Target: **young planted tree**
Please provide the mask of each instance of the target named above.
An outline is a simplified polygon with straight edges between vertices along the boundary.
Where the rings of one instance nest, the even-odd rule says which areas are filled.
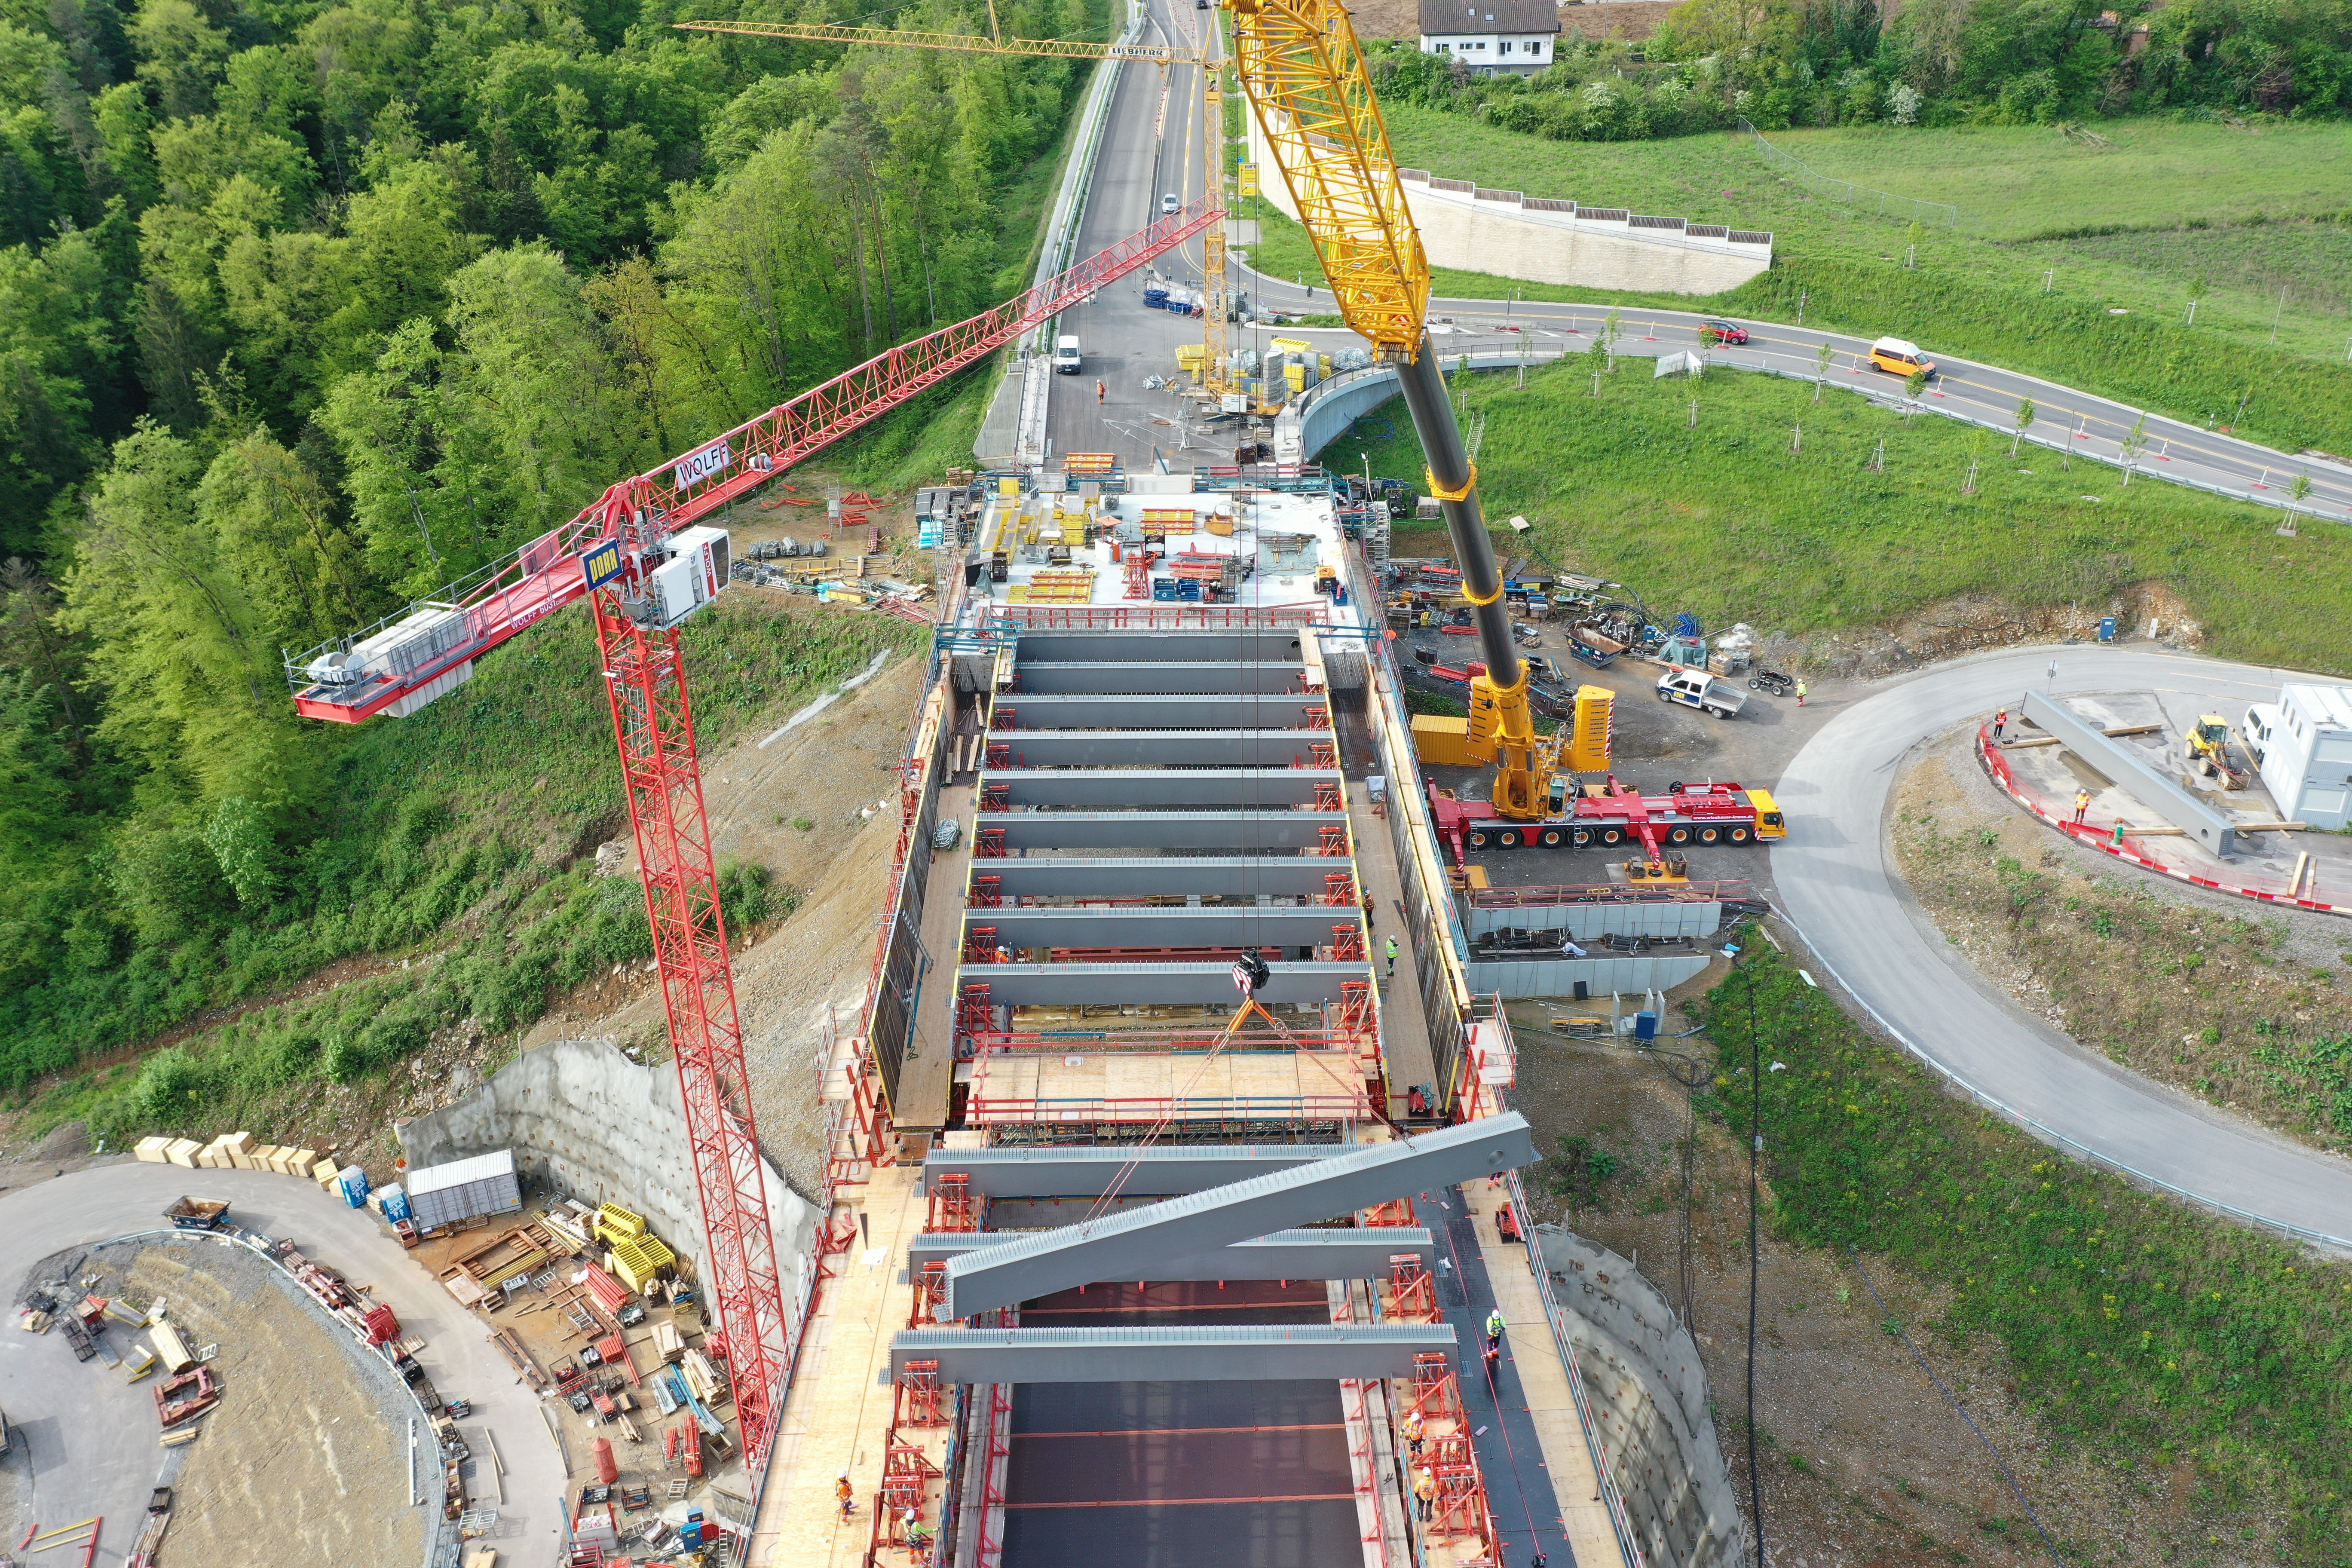
[[[2031,398],[2021,398],[2015,412],[2011,456],[2013,459],[2018,454],[2022,436],[2035,422],[2038,412]]]
[[[2313,486],[2309,474],[2299,473],[2289,489],[2290,503],[2284,522],[2278,531],[2281,534],[2291,537],[2296,536],[2298,530],[2296,520],[2298,510],[2304,506],[2312,491]]]
[[[1980,426],[1972,426],[1966,444],[1969,463],[1960,489],[1962,495],[1974,495],[1978,493],[1978,478],[1980,468],[1981,455],[1986,442],[1986,431]]]
[[[1614,368],[1614,344],[1621,332],[1620,318],[1621,312],[1613,306],[1605,317],[1600,341],[1604,352],[1606,368],[1612,373]]]
[[[1906,379],[1904,385],[1906,398],[1905,418],[1907,425],[1912,415],[1917,408],[1920,396],[1929,379],[1926,370],[1914,370]]]
[[[2200,274],[2191,279],[2189,285],[2189,299],[2184,326],[2193,326],[2196,314],[2201,301],[2210,289],[2209,279]]]
[[[1825,342],[1817,348],[1815,358],[1816,380],[1813,402],[1819,404],[1827,372],[1837,352],[1832,343]]]
[[[2144,453],[2148,439],[2146,430],[2146,416],[2142,415],[2137,421],[2119,444],[2124,470],[2123,484],[2127,488],[2135,469]]]

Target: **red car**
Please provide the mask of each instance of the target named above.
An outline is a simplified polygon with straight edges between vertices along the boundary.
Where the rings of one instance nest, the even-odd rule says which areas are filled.
[[[1746,345],[1750,339],[1745,328],[1727,321],[1709,319],[1702,321],[1702,330],[1713,330],[1721,343],[1733,346]]]

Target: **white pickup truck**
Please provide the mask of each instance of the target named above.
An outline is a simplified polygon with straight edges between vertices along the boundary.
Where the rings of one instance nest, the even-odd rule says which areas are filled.
[[[1696,668],[1676,668],[1660,676],[1655,687],[1660,700],[1689,706],[1727,719],[1740,712],[1747,700],[1745,693],[1704,671]]]

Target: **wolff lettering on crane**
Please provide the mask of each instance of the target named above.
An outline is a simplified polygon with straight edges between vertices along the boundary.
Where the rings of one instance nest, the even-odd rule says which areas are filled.
[[[729,437],[722,437],[676,460],[673,471],[677,488],[683,490],[728,468],[733,463],[734,458]]]

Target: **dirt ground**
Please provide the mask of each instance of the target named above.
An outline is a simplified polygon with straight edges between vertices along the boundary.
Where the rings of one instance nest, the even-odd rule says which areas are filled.
[[[1759,1256],[1755,1407],[1768,1542],[1773,1568],[1927,1568],[1965,1563],[2011,1568],[2049,1561],[2039,1538],[1980,1442],[1884,1322],[1898,1319],[1998,1451],[2048,1529],[2093,1563],[2158,1562],[2179,1507],[2152,1506],[2115,1476],[2076,1458],[2056,1456],[2004,1384],[1999,1346],[1972,1342],[1955,1348],[1930,1328],[1944,1304],[1931,1283],[1907,1278],[1877,1257],[1856,1261],[1774,1239],[1767,1220]],[[1551,1194],[1548,1173],[1530,1169],[1527,1187],[1538,1219],[1557,1220],[1628,1257],[1686,1315],[1706,1368],[1722,1447],[1745,1517],[1750,1487],[1743,1417],[1748,1342],[1747,1158],[1736,1141],[1701,1118],[1693,1142],[1686,1092],[1673,1074],[1714,1071],[1713,1048],[1700,1037],[1641,1052],[1549,1036],[1541,1005],[1514,1005],[1519,1026],[1519,1085],[1511,1100],[1535,1124],[1539,1147],[1554,1152],[1561,1136],[1580,1137],[1618,1162],[1595,1200],[1574,1207]],[[1683,1204],[1685,1148],[1692,1203]],[[1704,976],[1677,995],[1705,988]]]
[[[244,1568],[261,1560],[397,1566],[423,1560],[426,1516],[394,1479],[408,1466],[407,1428],[417,1409],[390,1373],[360,1362],[348,1337],[328,1327],[284,1274],[242,1247],[168,1240],[111,1244],[89,1250],[75,1277],[98,1276],[95,1293],[143,1304],[162,1296],[192,1350],[218,1345],[210,1364],[225,1397],[205,1417],[174,1480],[174,1511],[161,1558],[175,1568]],[[110,1336],[120,1349],[139,1336],[117,1329]],[[92,1362],[91,1376],[122,1375]]]
[[[2316,1043],[2352,1035],[2352,922],[2336,916],[2268,906],[2187,886],[2074,845],[2023,812],[1992,784],[1970,752],[1970,731],[1961,729],[1927,746],[1896,780],[1890,824],[1893,853],[1921,909],[1992,984],[2087,1046],[2150,1078],[2324,1149],[2352,1151],[2352,1102],[2340,1100],[2326,1062],[2299,1069],[2263,1059],[2265,1053],[2296,1062]]]

